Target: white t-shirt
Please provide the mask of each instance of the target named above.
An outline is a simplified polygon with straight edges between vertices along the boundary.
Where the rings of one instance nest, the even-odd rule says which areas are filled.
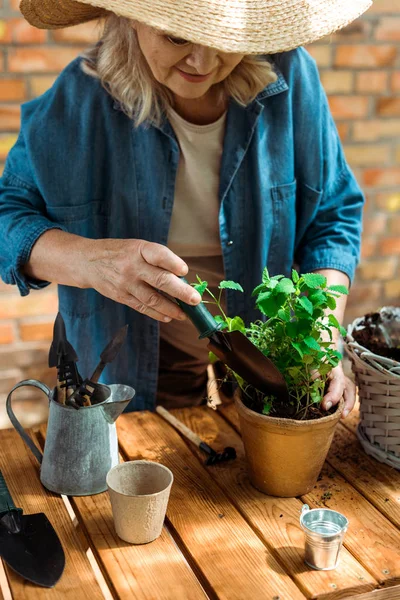
[[[180,158],[176,179],[174,203],[167,246],[188,264],[189,272],[186,278],[191,283],[196,282],[196,274],[208,282],[213,293],[218,294],[217,285],[224,277],[224,267],[219,232],[219,188],[220,172],[226,117],[226,113],[214,123],[206,125],[197,125],[187,122],[170,108],[168,115],[180,147]],[[170,323],[160,325],[160,336],[171,344],[184,350],[193,356],[207,363],[208,359],[207,340],[199,340],[197,331],[189,320],[182,322],[174,320]],[[218,310],[213,305],[206,305],[213,314],[217,314]]]

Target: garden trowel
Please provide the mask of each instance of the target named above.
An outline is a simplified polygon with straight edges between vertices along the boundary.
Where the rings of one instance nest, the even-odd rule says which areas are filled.
[[[203,303],[193,307],[177,299],[178,304],[196,327],[200,334],[200,339],[209,338],[208,349],[214,353],[219,359],[248,383],[267,395],[273,395],[281,401],[289,401],[289,396],[286,382],[282,374],[270,359],[263,354],[244,334],[239,331],[228,332],[221,329],[222,325],[218,323],[207,309]]]
[[[65,566],[65,555],[59,539],[49,520],[44,513],[24,515],[22,509],[15,506],[3,476],[0,470],[0,557],[17,573],[26,580],[41,586],[50,588],[55,586],[62,574]]]

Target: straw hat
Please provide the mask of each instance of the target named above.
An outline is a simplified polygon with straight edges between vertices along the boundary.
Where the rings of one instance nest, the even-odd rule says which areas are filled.
[[[54,29],[71,26],[105,16],[110,11],[118,15],[134,19],[184,39],[228,52],[235,52],[247,54],[269,54],[289,50],[314,41],[331,33],[347,25],[363,13],[372,4],[371,0],[83,0],[79,2],[72,0],[22,0],[19,8],[29,23],[39,28]]]

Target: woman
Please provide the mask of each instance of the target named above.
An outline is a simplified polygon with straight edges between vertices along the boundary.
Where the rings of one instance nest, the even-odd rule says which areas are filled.
[[[5,283],[18,285],[22,296],[53,281],[59,283],[59,302],[70,340],[78,351],[81,372],[86,375],[97,362],[99,353],[120,326],[130,324],[130,339],[118,360],[105,371],[105,381],[133,384],[137,392],[134,409],[152,409],[157,401],[168,407],[195,404],[205,399],[207,350],[170,296],[196,305],[201,297],[178,277],[184,275],[193,282],[196,272],[213,287],[223,278],[239,281],[248,294],[226,293],[227,314],[240,314],[247,323],[256,317],[250,292],[259,282],[265,264],[273,274],[288,273],[295,262],[301,272],[321,271],[331,283],[350,284],[358,260],[363,197],[346,163],[313,60],[299,46],[330,33],[350,22],[369,6],[369,0],[310,0],[307,5],[291,0],[236,0],[163,1],[131,0],[22,0],[21,10],[31,24],[46,28],[64,27],[104,16],[105,26],[100,44],[69,65],[45,95],[23,106],[20,137],[9,155],[0,187],[0,271]],[[354,405],[354,389],[339,366],[333,372],[323,407],[327,409],[344,394],[346,415]],[[336,316],[342,320],[345,300],[336,309]]]

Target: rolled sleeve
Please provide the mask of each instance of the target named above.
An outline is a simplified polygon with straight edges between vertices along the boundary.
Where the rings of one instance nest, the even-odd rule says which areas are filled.
[[[2,233],[0,240],[0,274],[5,284],[17,285],[22,296],[28,295],[31,289],[40,289],[47,286],[50,282],[32,279],[23,273],[23,267],[29,260],[32,249],[38,238],[46,231],[52,229],[66,229],[60,225],[53,222],[46,217],[43,200],[38,192],[31,184],[6,169],[0,181],[0,229]]]

